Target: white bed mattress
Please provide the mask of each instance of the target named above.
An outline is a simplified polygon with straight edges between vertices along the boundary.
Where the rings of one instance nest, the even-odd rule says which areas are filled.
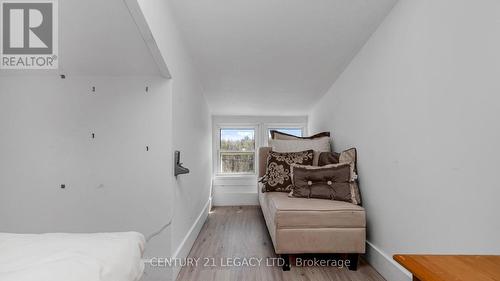
[[[59,233],[41,234],[16,234],[0,233],[0,281],[138,281],[141,277],[144,270],[142,259],[145,243],[144,235],[136,232],[126,232],[124,233],[72,234]]]

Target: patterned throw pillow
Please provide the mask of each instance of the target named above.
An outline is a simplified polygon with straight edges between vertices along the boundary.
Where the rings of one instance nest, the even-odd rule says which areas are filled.
[[[306,139],[284,140],[276,139],[268,141],[270,147],[272,147],[272,150],[278,152],[298,152],[307,150],[311,149],[314,150],[313,161],[313,165],[317,166],[318,162],[319,154],[322,152],[331,152],[330,139],[329,137],[321,137],[313,139]]]
[[[290,166],[293,164],[308,165],[312,165],[314,150],[306,150],[308,151],[294,152],[287,152],[283,153],[271,151],[267,159],[267,167],[266,174],[261,181],[264,185],[263,188],[263,192],[279,191],[280,192],[290,192],[292,187],[290,172]]]

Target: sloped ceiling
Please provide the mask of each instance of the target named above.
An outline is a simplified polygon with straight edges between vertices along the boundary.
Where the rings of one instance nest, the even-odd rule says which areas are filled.
[[[165,63],[154,59],[150,50],[151,44],[138,27],[142,24],[143,31],[147,29],[144,19],[136,18],[142,15],[135,0],[84,0],[59,0],[59,70],[55,71],[40,70],[28,72],[38,74],[50,74],[55,72],[70,75],[130,76],[138,76],[155,75],[168,76]],[[2,74],[22,74],[26,71],[9,71],[1,70]],[[126,3],[136,10],[131,12]],[[159,64],[166,69],[160,69]],[[136,19],[131,15],[135,13]]]
[[[71,73],[78,74],[111,75],[155,75],[159,74],[158,68],[143,38],[130,13],[124,0],[61,0],[59,5],[60,13],[60,42],[61,70]]]
[[[307,113],[310,107],[326,92],[346,66],[389,12],[397,0],[217,0],[199,0],[195,1],[173,0],[173,7],[180,28],[200,75],[205,88],[207,98],[214,114],[264,114],[279,115]]]

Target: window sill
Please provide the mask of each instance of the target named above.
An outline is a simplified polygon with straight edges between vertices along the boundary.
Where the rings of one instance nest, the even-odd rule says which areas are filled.
[[[226,179],[244,178],[257,178],[257,175],[255,174],[217,174],[213,177],[216,179],[223,179],[228,178]]]
[[[216,186],[246,186],[253,185],[257,184],[257,175],[246,175],[240,174],[242,175],[215,175],[213,179],[213,184]]]

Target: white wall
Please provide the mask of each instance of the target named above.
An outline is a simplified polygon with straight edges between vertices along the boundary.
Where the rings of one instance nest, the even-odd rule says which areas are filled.
[[[67,72],[68,79],[62,80],[55,76],[27,76],[26,72],[12,76],[0,75],[0,231],[13,232],[83,232],[136,230],[149,235],[159,230],[172,219],[172,224],[149,242],[145,257],[183,257],[187,255],[208,213],[211,179],[211,118],[200,81],[179,35],[167,1],[138,1],[148,25],[172,76],[171,80],[152,77],[77,77]],[[146,268],[145,280],[170,280],[175,278],[180,268]],[[192,172],[174,179],[172,172],[173,150],[182,150],[182,161]],[[97,93],[91,93],[91,86],[96,86]],[[64,190],[60,188],[61,183],[68,185]],[[91,140],[92,131],[97,136]],[[145,94],[146,85],[151,89]],[[146,153],[146,145],[151,148]]]
[[[172,227],[172,254],[177,257],[184,257],[188,254],[191,247],[208,214],[211,180],[211,126],[210,111],[204,95],[198,74],[185,47],[183,38],[179,34],[174,15],[172,14],[169,1],[159,0],[140,0],[139,3],[161,52],[165,59],[172,76],[173,112],[173,149],[181,151],[181,160],[191,172],[187,175],[180,175],[174,185],[175,198],[174,203],[174,217]],[[174,278],[179,271],[178,267],[173,273]]]
[[[500,254],[499,185],[497,177],[500,155],[498,121],[500,117],[500,85],[497,80],[500,70],[500,2],[493,0],[468,1],[464,0],[401,0],[361,51],[310,114],[310,129],[315,130],[332,130],[336,151],[355,145],[359,151],[359,171],[362,194],[368,217],[368,238],[372,245],[389,256],[395,253],[469,253]],[[389,280],[404,279],[404,275],[399,274],[370,246],[370,259]]]
[[[172,129],[171,92],[168,80],[153,77],[133,78],[93,77],[68,77],[63,80],[56,76],[18,76],[0,76],[0,232],[32,233],[55,232],[87,232],[138,231],[149,237],[170,220],[173,192],[172,187]],[[170,252],[170,232],[164,232],[150,240],[146,248],[146,256],[168,256]],[[90,90],[96,86],[96,93]],[[65,190],[59,187],[65,183]],[[147,85],[150,91],[145,91]]]

